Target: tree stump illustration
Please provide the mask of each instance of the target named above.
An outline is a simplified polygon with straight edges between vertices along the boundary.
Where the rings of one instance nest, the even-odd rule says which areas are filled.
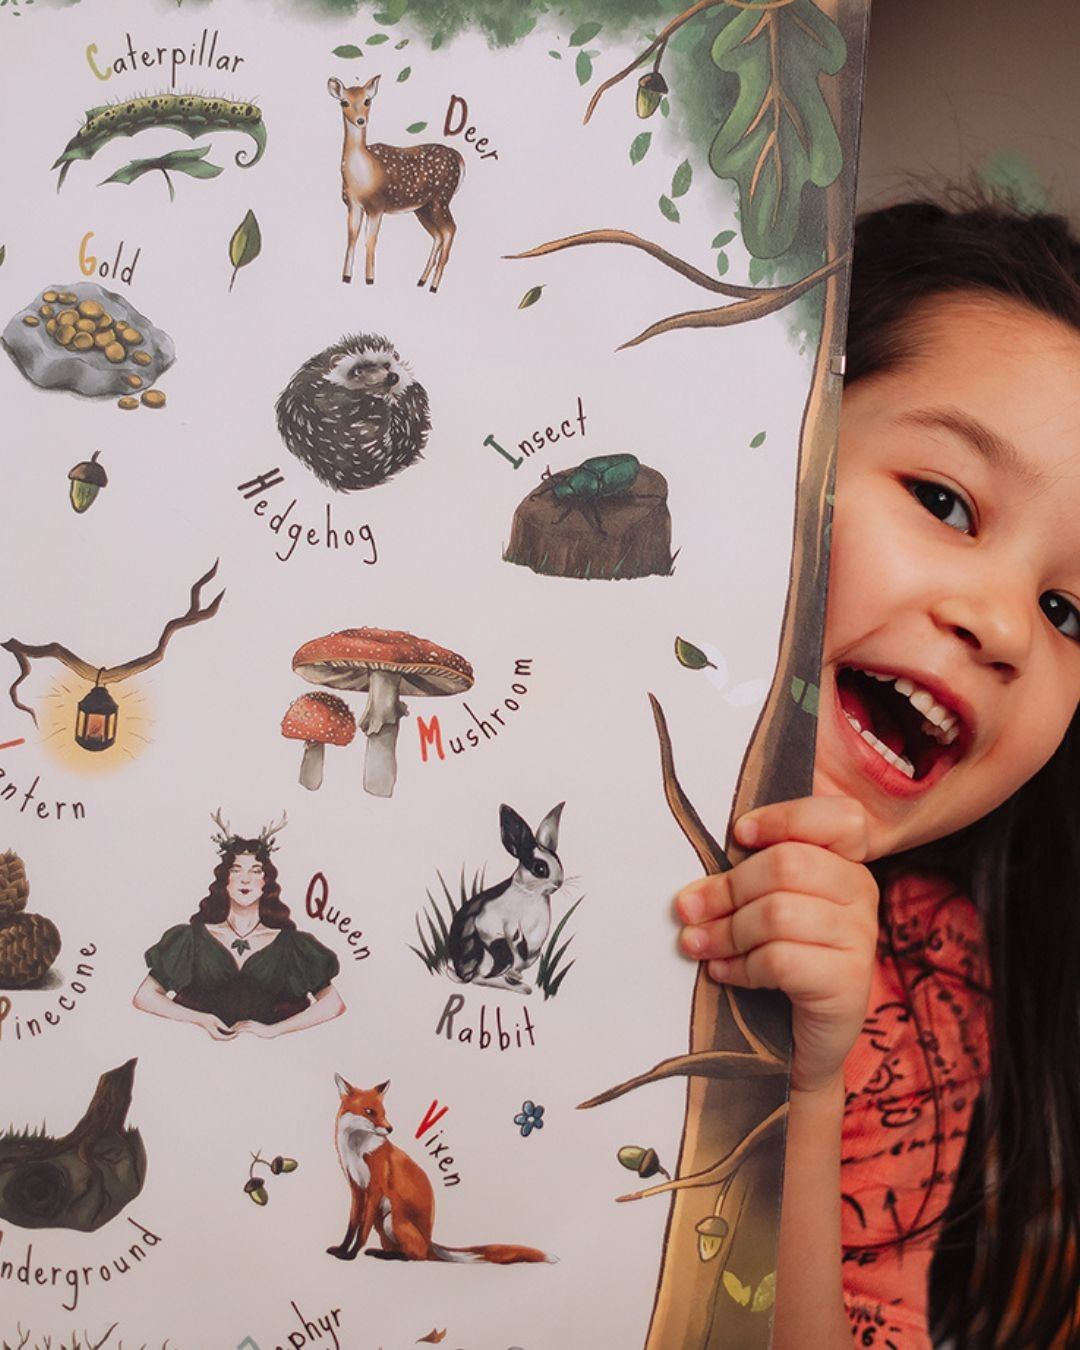
[[[539,574],[586,579],[620,579],[671,574],[674,562],[671,552],[671,519],[667,504],[667,482],[661,473],[646,466],[639,466],[631,483],[611,494],[589,490],[599,481],[595,475],[582,474],[583,467],[550,477],[525,497],[514,513],[510,538],[503,560],[528,567]],[[577,490],[574,480],[579,475],[584,479],[584,490]],[[608,460],[632,458],[611,456]]]

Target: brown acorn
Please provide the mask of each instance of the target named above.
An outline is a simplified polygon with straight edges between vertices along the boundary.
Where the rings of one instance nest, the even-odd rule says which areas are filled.
[[[651,117],[656,111],[662,99],[668,92],[668,84],[660,72],[655,70],[639,77],[636,99],[636,109],[638,117],[644,119]]]
[[[104,468],[96,462],[101,451],[95,451],[90,460],[81,462],[73,467],[69,472],[71,505],[77,513],[82,513],[89,509],[101,488],[107,485],[108,479]]]

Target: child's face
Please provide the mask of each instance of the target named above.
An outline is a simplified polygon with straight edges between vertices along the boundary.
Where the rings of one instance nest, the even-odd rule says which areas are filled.
[[[1006,800],[1044,764],[1060,742],[1080,700],[1080,333],[1019,303],[971,295],[928,301],[912,329],[912,356],[892,371],[857,382],[843,399],[814,791],[855,797],[868,811],[872,858],[952,834]]]

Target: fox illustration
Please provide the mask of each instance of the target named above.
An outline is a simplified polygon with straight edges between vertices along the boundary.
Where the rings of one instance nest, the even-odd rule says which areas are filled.
[[[339,1159],[350,1185],[351,1201],[348,1228],[341,1244],[327,1248],[328,1253],[342,1260],[353,1260],[367,1241],[374,1225],[379,1235],[382,1250],[368,1249],[365,1254],[385,1259],[504,1264],[527,1262],[554,1262],[558,1259],[534,1248],[516,1245],[492,1244],[455,1248],[445,1247],[432,1240],[435,1206],[433,1187],[424,1169],[387,1138],[393,1130],[384,1109],[384,1098],[390,1084],[388,1080],[370,1089],[355,1088],[335,1073],[340,1102],[336,1120],[336,1143]]]

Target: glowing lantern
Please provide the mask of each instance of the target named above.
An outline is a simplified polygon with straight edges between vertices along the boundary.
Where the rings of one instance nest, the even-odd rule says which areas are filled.
[[[103,751],[112,746],[116,740],[118,706],[105,687],[99,684],[95,685],[78,704],[75,734],[76,743],[87,751]]]

